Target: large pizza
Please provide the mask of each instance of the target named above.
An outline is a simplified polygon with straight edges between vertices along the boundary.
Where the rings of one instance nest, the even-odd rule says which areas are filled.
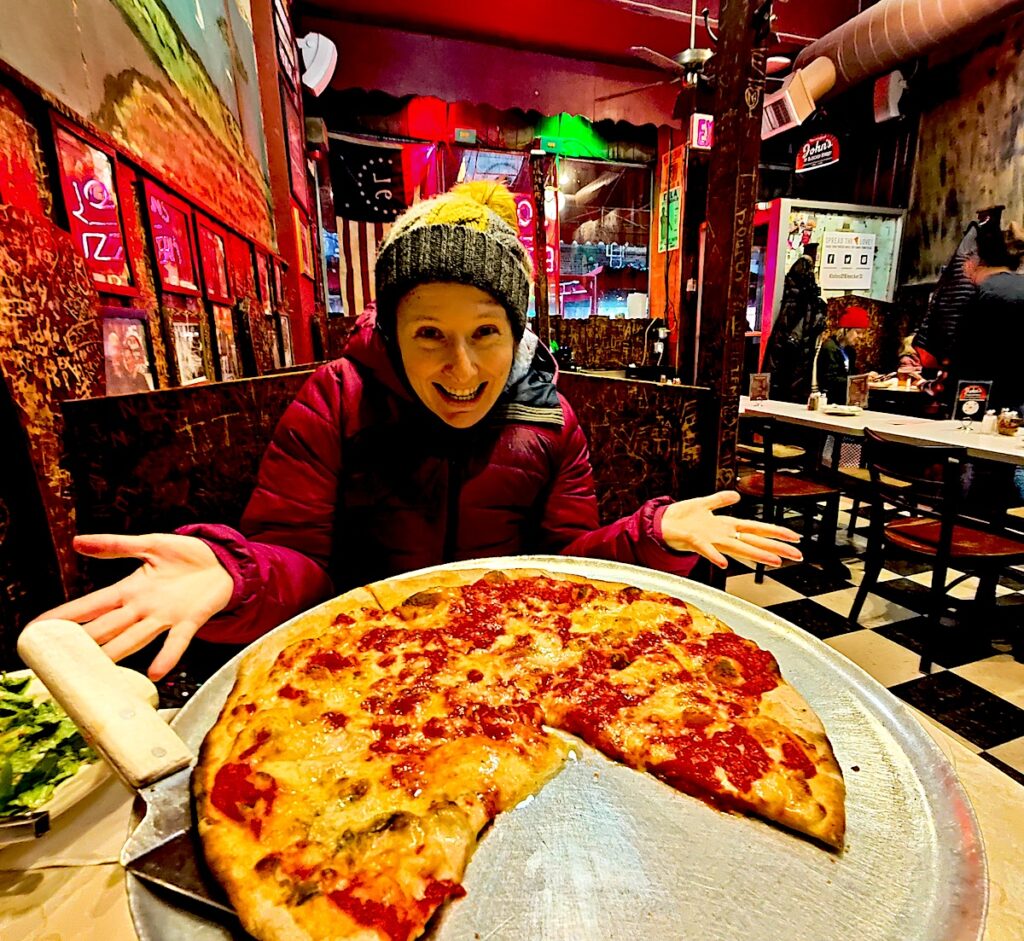
[[[694,606],[665,594],[577,576],[524,570],[444,570],[359,588],[308,614],[252,648],[218,719],[206,737],[193,778],[199,828],[208,862],[250,933],[259,939],[351,939],[355,941],[406,941],[418,937],[441,904],[464,895],[461,878],[481,831],[494,817],[542,787],[572,751],[574,735],[611,757],[711,805],[708,812],[748,812],[841,849],[845,826],[843,777],[819,718],[780,674],[775,657]]]

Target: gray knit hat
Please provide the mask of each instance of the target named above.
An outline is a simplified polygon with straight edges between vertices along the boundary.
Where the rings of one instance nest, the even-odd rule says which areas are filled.
[[[396,221],[378,251],[375,270],[378,327],[389,341],[394,339],[396,311],[400,299],[417,285],[432,282],[455,282],[475,286],[491,294],[505,308],[517,344],[525,331],[532,273],[529,257],[517,235],[516,206],[511,194],[502,184],[475,182],[456,186],[451,191],[414,205]]]

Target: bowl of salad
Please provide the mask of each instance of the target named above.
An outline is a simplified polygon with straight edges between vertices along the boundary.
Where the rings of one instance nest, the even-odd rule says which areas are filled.
[[[93,789],[110,774],[110,767],[87,743],[80,732],[31,670],[0,673],[0,820],[45,810],[51,820],[60,815]],[[157,694],[155,686],[144,675],[121,667],[119,672],[135,694],[156,706]]]

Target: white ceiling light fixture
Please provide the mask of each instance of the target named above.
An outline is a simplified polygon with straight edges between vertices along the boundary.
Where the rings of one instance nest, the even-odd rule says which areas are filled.
[[[337,46],[332,40],[319,33],[312,32],[297,40],[303,63],[302,81],[312,92],[315,96],[319,96],[326,89],[337,66],[338,56]]]

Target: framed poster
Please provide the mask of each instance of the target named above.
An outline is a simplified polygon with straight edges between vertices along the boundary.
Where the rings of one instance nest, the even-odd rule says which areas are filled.
[[[229,282],[229,292],[233,299],[253,296],[256,291],[252,244],[229,230],[226,234],[226,246]]]
[[[761,401],[769,399],[770,387],[770,373],[766,372],[764,373],[752,373],[749,378],[749,398],[753,401]]]
[[[199,296],[198,267],[193,236],[192,211],[188,205],[165,191],[147,179],[144,183],[145,198],[161,290]]]
[[[147,315],[146,311],[127,308],[106,307],[101,309],[101,320],[107,395],[117,395],[149,391],[155,389]]]
[[[279,307],[285,305],[284,277],[284,273],[287,268],[287,264],[278,258],[273,261],[273,282],[274,304]]]
[[[288,0],[273,0],[274,24],[278,63],[281,70],[293,90],[297,95],[301,90],[298,63],[298,52],[296,42],[289,15]]]
[[[212,304],[214,333],[217,355],[219,379],[224,381],[242,378],[242,372],[236,339],[232,308],[221,304]]]
[[[82,254],[92,277],[102,291],[126,294],[137,294],[125,246],[124,227],[118,198],[114,152],[101,146],[91,138],[54,117],[53,128],[62,190],[71,234]]]
[[[290,317],[286,314],[282,313],[279,318],[282,350],[282,367],[289,367],[294,365],[294,361],[290,321]]]
[[[296,103],[286,89],[282,87],[281,92],[286,149],[287,153],[290,185],[292,195],[301,207],[308,212],[309,208],[304,126]]]
[[[202,267],[204,288],[206,297],[213,302],[230,304],[232,299],[228,278],[226,246],[226,234],[223,229],[206,219],[197,217],[197,224],[199,251]]]
[[[171,316],[170,331],[175,363],[179,384],[184,386],[207,381],[208,377],[204,359],[204,343],[202,326],[198,317],[175,311]]]
[[[255,253],[256,288],[261,310],[265,317],[271,317],[273,313],[273,298],[271,292],[270,260],[268,256],[257,249]]]
[[[868,408],[869,386],[868,388],[869,377],[868,373],[849,376],[847,380],[847,393],[846,404],[849,406],[855,406],[864,409]]]
[[[300,273],[311,278],[315,275],[313,255],[313,247],[309,224],[304,221],[303,215],[297,207],[293,206],[293,220],[295,228],[296,239],[299,251]]]

